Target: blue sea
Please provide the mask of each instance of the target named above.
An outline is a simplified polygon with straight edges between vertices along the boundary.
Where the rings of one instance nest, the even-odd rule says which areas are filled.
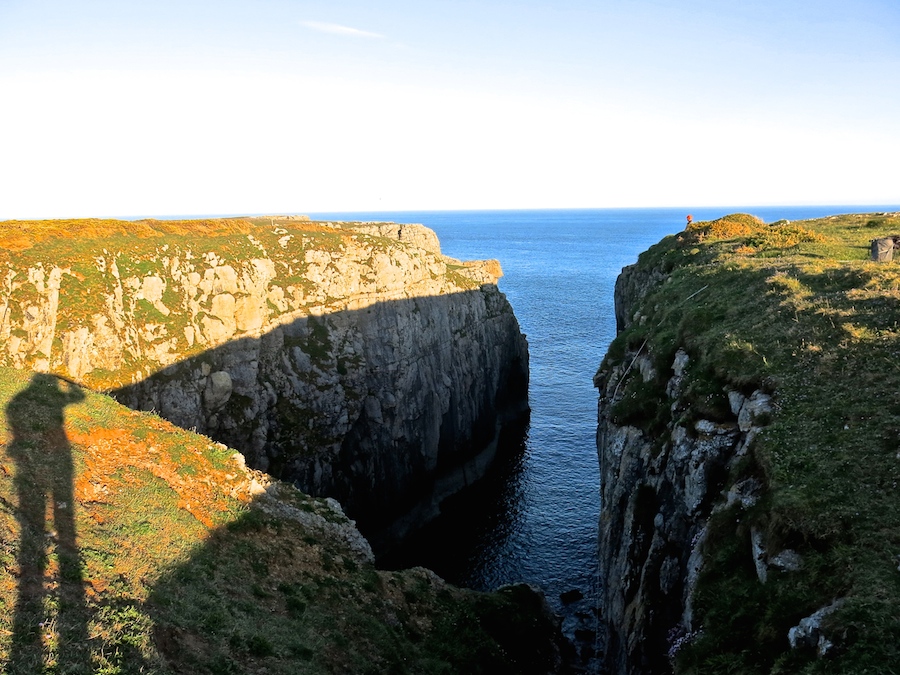
[[[598,556],[599,472],[595,440],[597,395],[591,381],[615,333],[613,294],[615,279],[623,267],[636,261],[638,254],[665,236],[683,230],[688,212],[697,220],[706,220],[737,212],[751,213],[768,222],[802,219],[842,213],[898,210],[897,206],[831,207],[739,207],[717,208],[418,212],[310,213],[314,219],[391,221],[423,224],[438,232],[444,254],[463,260],[498,258],[505,273],[498,286],[507,295],[529,344],[531,372],[530,391],[531,420],[521,453],[501,465],[484,485],[455,501],[445,515],[403,552],[398,564],[427,566],[451,582],[479,590],[488,590],[521,580],[541,586],[552,606],[563,615],[567,634],[596,630]],[[564,604],[559,595],[576,589],[583,598]]]

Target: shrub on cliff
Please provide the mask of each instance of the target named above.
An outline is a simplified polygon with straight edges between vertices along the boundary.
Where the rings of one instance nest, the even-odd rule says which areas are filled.
[[[719,241],[731,241],[735,243],[739,253],[748,254],[775,249],[787,249],[795,247],[802,243],[823,243],[828,239],[820,232],[799,224],[783,221],[767,224],[754,216],[746,214],[733,214],[711,221],[700,221],[689,224],[682,239],[696,243]]]
[[[765,227],[765,223],[757,217],[747,214],[732,214],[712,221],[696,221],[689,224],[685,230],[699,243],[710,239],[731,239],[751,235]]]

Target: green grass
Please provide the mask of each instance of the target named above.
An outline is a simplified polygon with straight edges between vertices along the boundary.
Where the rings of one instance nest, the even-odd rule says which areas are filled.
[[[0,657],[7,673],[270,673],[540,673],[547,671],[553,628],[540,614],[536,596],[522,590],[486,595],[455,589],[423,570],[380,572],[325,528],[309,527],[286,516],[271,515],[249,499],[249,476],[237,464],[232,451],[203,437],[174,427],[154,415],[128,410],[110,398],[46,376],[0,367],[0,405],[6,414],[0,430]],[[288,486],[279,487],[282,503],[321,518],[330,527],[347,525],[347,520],[325,504]],[[45,506],[66,501],[53,515]]]
[[[697,615],[704,628],[704,636],[682,651],[677,670],[687,673],[900,673],[900,492],[900,265],[868,262],[868,244],[872,238],[900,232],[900,217],[868,214],[769,226],[742,215],[695,225],[679,235],[668,238],[641,256],[638,268],[664,270],[668,279],[650,290],[637,309],[646,318],[617,337],[608,361],[647,340],[650,350],[667,369],[676,348],[684,347],[691,356],[693,377],[686,394],[690,407],[705,417],[722,408],[721,388],[726,385],[748,393],[759,387],[775,395],[777,413],[752,450],[753,461],[740,469],[760,475],[767,486],[766,498],[748,514],[719,513],[712,523],[705,570],[697,594]],[[839,597],[848,601],[833,617],[832,633],[839,645],[828,659],[788,650],[787,631],[802,618]],[[765,587],[756,580],[748,550],[749,526],[762,528],[771,547],[786,546],[798,550],[806,561],[799,572],[774,573]],[[642,400],[632,413],[647,420],[650,403]]]

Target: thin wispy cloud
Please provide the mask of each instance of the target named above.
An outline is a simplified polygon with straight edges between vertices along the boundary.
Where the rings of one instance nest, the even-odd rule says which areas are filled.
[[[301,21],[300,23],[305,27],[320,32],[354,37],[373,38],[383,38],[386,36],[376,33],[362,30],[338,24],[314,21]]]

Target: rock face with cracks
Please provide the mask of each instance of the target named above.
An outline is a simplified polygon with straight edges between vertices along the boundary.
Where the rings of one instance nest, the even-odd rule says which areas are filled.
[[[629,675],[671,672],[670,658],[700,630],[693,617],[692,598],[703,564],[702,548],[706,538],[708,519],[715,508],[738,503],[749,509],[759,497],[760,486],[749,479],[731,487],[725,484],[731,466],[744,456],[774,410],[770,396],[759,390],[748,395],[734,390],[727,391],[730,413],[723,419],[703,419],[686,413],[689,405],[683,396],[692,365],[690,355],[681,348],[663,369],[645,343],[614,359],[609,355],[593,381],[600,391],[597,442],[601,470],[600,577],[607,666],[611,672]],[[642,317],[635,312],[648,287],[665,279],[659,271],[646,271],[635,266],[624,269],[616,285],[615,308],[620,332]],[[643,428],[627,408],[644,395],[670,410],[666,423],[654,428]],[[756,559],[762,583],[768,564],[762,542]]]
[[[480,477],[492,461],[503,429],[513,427],[527,415],[528,352],[509,303],[495,285],[501,273],[497,261],[460,262],[441,255],[436,234],[423,226],[371,223],[342,225],[266,217],[213,222],[96,224],[97,236],[64,249],[44,240],[22,250],[5,252],[0,275],[0,363],[56,373],[111,392],[134,409],[152,410],[184,428],[197,430],[242,452],[250,465],[292,482],[313,495],[336,497],[377,546],[384,546],[437,514],[442,499]]]

